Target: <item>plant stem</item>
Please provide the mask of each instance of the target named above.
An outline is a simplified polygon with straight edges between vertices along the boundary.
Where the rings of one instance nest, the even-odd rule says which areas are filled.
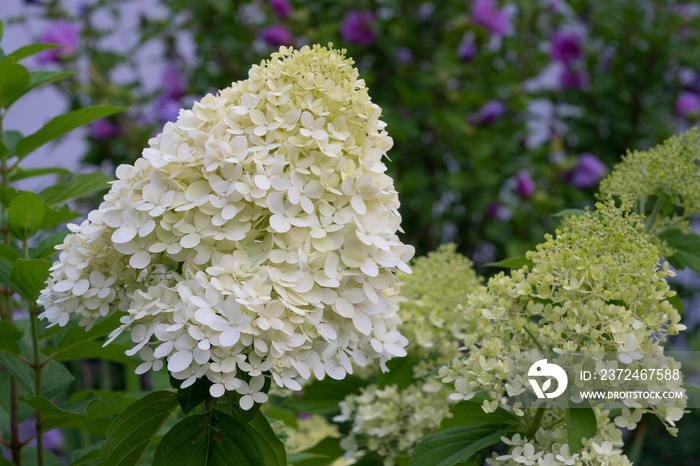
[[[651,228],[655,220],[663,205],[664,201],[662,197],[658,197],[655,203],[651,213],[648,218],[647,222],[644,227],[644,233],[651,233]]]
[[[43,366],[41,362],[39,337],[38,330],[37,306],[36,302],[29,302],[30,324],[31,322],[34,363],[35,387],[35,395],[40,397],[42,393],[42,372]],[[37,466],[44,466],[43,441],[43,427],[44,421],[43,414],[37,409],[35,419],[37,455]],[[26,238],[23,243],[25,259],[29,259],[29,253]]]
[[[19,426],[18,387],[16,379],[10,376],[10,423],[12,460],[17,465],[21,465],[21,458],[20,453],[22,446],[19,436]],[[0,285],[5,291],[0,302],[0,308],[2,312],[2,319],[12,323],[14,322],[13,293],[6,285]],[[0,224],[3,235],[2,239],[6,246],[11,247],[11,237],[9,229],[5,221],[5,207],[1,205],[2,209],[0,212]],[[5,188],[9,187],[9,174],[7,170],[7,154],[0,159],[2,171],[2,187]],[[4,133],[2,125],[4,114],[0,114],[0,141],[4,142]]]
[[[539,351],[544,352],[545,350],[537,340],[530,330],[525,326],[523,326],[523,329],[533,342],[535,344]]]
[[[538,407],[536,412],[532,423],[529,430],[530,437],[534,436],[535,432],[536,433],[540,426],[546,408],[542,407]]]

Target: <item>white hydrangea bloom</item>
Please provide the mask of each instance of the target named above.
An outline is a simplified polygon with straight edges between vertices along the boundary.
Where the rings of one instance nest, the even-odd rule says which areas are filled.
[[[285,48],[249,71],[249,78],[194,104],[192,110],[182,110],[176,123],[168,123],[133,166],[122,165],[104,202],[79,226],[73,225],[40,299],[50,324],[65,325],[73,315],[87,328],[100,318],[118,311],[125,313],[111,339],[130,328],[134,348],[128,353],[141,355],[146,362],[139,367],[139,373],[163,365],[186,387],[203,375],[213,382],[212,396],[220,396],[228,389],[244,394],[245,408],[264,400],[260,375],[269,372],[278,385],[299,390],[299,379],[328,375],[339,380],[353,370],[351,360],[362,366],[368,358],[378,360],[382,368],[391,357],[405,355],[407,340],[396,331],[399,287],[393,273],[398,269],[408,272],[413,247],[402,244],[396,234],[400,227],[399,199],[382,159],[393,144],[380,119],[381,109],[372,103],[363,80],[344,53],[316,46],[295,51]]]

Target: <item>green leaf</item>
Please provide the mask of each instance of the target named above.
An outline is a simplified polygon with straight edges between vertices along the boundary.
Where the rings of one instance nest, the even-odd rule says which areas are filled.
[[[677,310],[679,314],[683,314],[683,301],[680,296],[677,294],[673,296],[668,298],[667,297],[667,301]]]
[[[21,339],[22,333],[13,324],[7,321],[0,321],[0,352],[2,352],[14,355],[18,355],[22,352],[19,345],[15,340]]]
[[[66,114],[55,117],[37,132],[24,138],[18,143],[16,153],[19,158],[22,159],[35,150],[45,144],[79,127],[91,122],[117,113],[126,110],[126,108],[121,108],[105,106],[97,106],[73,111]]]
[[[184,414],[188,414],[190,412],[210,397],[209,389],[212,385],[208,378],[204,377],[200,377],[195,383],[184,389],[178,389],[177,394],[178,401]]]
[[[53,49],[59,48],[63,48],[65,46],[61,44],[47,43],[35,43],[20,48],[9,54],[8,54],[7,58],[11,58],[15,62],[19,61],[25,58],[36,54],[43,51]]]
[[[8,159],[13,157],[15,154],[17,143],[21,140],[23,136],[21,132],[14,130],[8,130],[4,132],[4,141],[5,147],[7,151],[6,156]],[[2,188],[5,189],[15,189],[11,188]]]
[[[677,251],[671,256],[667,258],[669,263],[678,269],[683,269],[687,267],[694,271],[700,277],[700,235],[693,233],[684,233],[677,229],[672,229],[658,236],[667,242],[667,244]]]
[[[480,450],[496,443],[507,433],[511,426],[499,424],[487,424],[489,425],[459,426],[448,429],[424,438],[416,447],[410,458],[409,466],[450,466],[467,460]]]
[[[134,345],[126,345],[113,342],[104,347],[101,341],[90,340],[81,343],[68,349],[62,351],[53,358],[58,362],[74,361],[88,359],[97,359],[119,363],[121,364],[135,366],[141,362],[133,356],[129,356],[125,354]]]
[[[284,445],[276,435],[265,416],[262,412],[259,411],[248,424],[253,431],[257,440],[257,443],[263,453],[266,466],[287,466],[287,460]]]
[[[699,393],[700,393],[700,385],[695,384],[687,382],[684,382],[681,386],[687,390],[693,391]]]
[[[248,425],[220,411],[214,411],[211,418],[207,415],[199,415],[189,416],[174,426],[163,438],[156,451],[153,466],[171,466],[175,463],[179,466],[265,466],[265,458],[257,442],[255,433]]]
[[[574,216],[585,215],[589,212],[583,209],[572,209],[568,208],[570,209],[564,209],[557,212],[551,215],[553,217],[561,217]]]
[[[495,412],[489,413],[485,413],[482,407],[483,399],[470,399],[472,400],[461,401],[453,406],[450,410],[453,416],[450,418],[444,418],[441,423],[440,430],[445,430],[456,426],[496,424],[519,424],[518,418],[511,413],[499,407]]]
[[[420,361],[416,358],[410,357],[404,357],[402,358],[393,358],[386,364],[389,371],[387,372],[380,372],[378,376],[378,388],[382,389],[391,385],[396,385],[400,391],[413,383],[414,380],[413,367]]]
[[[534,262],[526,257],[522,256],[520,257],[510,258],[502,260],[502,261],[484,264],[486,267],[506,268],[519,269],[526,265],[527,265],[530,270],[534,267]]]
[[[583,446],[582,439],[585,438],[589,439],[595,436],[597,432],[597,424],[595,414],[588,401],[576,405],[574,408],[570,402],[566,410],[566,421],[567,435],[569,447],[572,454],[580,450]]]
[[[18,286],[10,279],[11,271],[12,273],[13,264],[4,259],[0,258],[0,282],[8,286],[14,290],[14,291],[18,292]]]
[[[8,210],[8,224],[10,230],[15,237],[21,240],[25,240],[31,237],[38,232],[43,222],[44,214],[44,204],[36,194],[25,191],[19,193],[12,201]]]
[[[11,173],[10,180],[12,182],[23,179],[51,174],[59,174],[68,175],[72,173],[71,171],[66,169],[57,167],[43,168],[31,168],[27,169],[18,167]]]
[[[16,97],[16,98],[7,104],[10,106],[23,95],[27,94],[33,90],[39,87],[58,81],[74,75],[74,73],[68,72],[38,70],[40,71],[30,71],[30,79],[28,85],[21,95]]]
[[[45,208],[45,213],[43,222],[40,229],[49,229],[57,225],[62,223],[67,222],[77,217],[81,217],[84,214],[77,212],[73,211],[66,206],[59,209],[55,209]]]
[[[11,60],[3,59],[0,63],[0,107],[7,108],[18,98],[22,96],[30,81],[30,76],[29,72],[24,66],[12,63]]]
[[[122,393],[95,390],[93,393],[102,399],[88,403],[86,407],[87,417],[78,414],[46,418],[45,427],[48,430],[61,427],[68,427],[72,429],[89,432],[98,436],[103,437],[107,429],[112,421],[110,417],[120,414],[138,399]],[[71,406],[84,400],[86,397],[91,396],[91,392],[81,391],[72,395],[71,400],[77,400],[66,406]]]
[[[9,262],[14,263],[19,257],[18,253],[13,249],[3,243],[0,243],[0,258],[4,259]]]
[[[43,396],[49,399],[62,394],[72,384],[74,377],[64,365],[56,361],[51,360],[44,368],[42,372],[42,396]]]
[[[47,363],[42,372],[42,397],[51,398],[60,394],[68,388],[74,379],[68,370],[61,364],[52,360]],[[0,363],[4,366],[5,370],[13,376],[27,393],[31,394],[35,394],[34,380],[34,372],[32,368],[24,362],[13,356],[6,354],[0,353]],[[24,344],[20,342],[21,354],[26,358],[31,360],[33,357],[32,350]]]
[[[45,284],[50,274],[49,270],[51,266],[51,262],[41,259],[18,259],[13,266],[10,278],[17,286],[17,290],[22,297],[31,302],[35,302],[39,296],[40,292],[45,288]]]
[[[339,408],[338,403],[343,400],[346,396],[359,392],[361,388],[367,386],[369,382],[354,376],[348,375],[342,380],[335,380],[327,377],[323,380],[315,380],[304,387],[304,393],[302,397],[294,402],[294,408],[299,412],[314,414],[329,415],[334,414],[339,412]]]
[[[98,466],[128,466],[137,464],[149,444],[167,418],[177,405],[177,399],[175,393],[164,391],[158,391],[150,394],[132,404],[112,422],[107,430],[105,443],[100,453]]]
[[[105,190],[109,188],[109,181],[113,180],[104,173],[98,171],[88,174],[79,174],[73,177],[69,182],[60,184],[53,185],[43,190],[39,195],[49,207],[53,207],[74,199],[96,191]]]
[[[344,450],[340,445],[340,438],[327,437],[314,446],[304,451],[288,455],[286,461],[295,466],[325,466],[332,463],[337,459],[344,455]]]
[[[120,325],[121,313],[115,313],[111,315],[95,324],[90,330],[86,331],[85,328],[79,325],[74,325],[63,333],[59,333],[56,338],[57,343],[55,348],[57,353],[60,353],[87,341],[91,341],[108,334]]]
[[[90,463],[99,459],[100,448],[101,449],[104,442],[101,442],[73,451],[70,456],[70,466],[79,466]]]
[[[9,373],[12,377],[16,379],[21,387],[30,393],[34,393],[34,374],[32,369],[24,362],[10,355],[0,353],[0,362],[4,367],[5,371]]]
[[[18,193],[17,193],[16,189],[12,188],[0,188],[0,203],[2,203],[3,207],[8,208],[10,205],[12,200],[16,197]]]
[[[52,403],[50,400],[45,397],[34,396],[29,398],[20,395],[19,400],[30,405],[43,413],[47,417],[61,417],[65,416],[78,415],[83,417],[87,417],[87,407],[92,403],[101,399],[93,393],[88,393],[81,401],[68,404],[61,408]]]
[[[37,449],[34,447],[24,447],[21,451],[21,464],[24,466],[37,466]],[[44,461],[43,466],[63,466],[63,463],[55,454],[50,451],[45,449],[44,452]]]
[[[50,257],[57,251],[55,248],[56,245],[62,244],[65,238],[71,232],[66,230],[51,235],[46,238],[39,243],[35,249],[35,258],[41,259],[45,259]]]

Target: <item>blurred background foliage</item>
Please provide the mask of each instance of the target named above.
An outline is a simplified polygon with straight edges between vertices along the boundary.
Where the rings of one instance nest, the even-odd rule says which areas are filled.
[[[700,91],[696,52],[700,39],[697,5],[663,0],[570,1],[490,0],[432,2],[409,0],[264,0],[242,1],[218,0],[160,0],[168,14],[157,18],[141,15],[138,40],[124,52],[116,53],[101,40],[111,31],[100,30],[94,18],[107,14],[117,17],[127,8],[138,8],[138,2],[99,1],[85,4],[76,12],[65,11],[60,0],[47,0],[37,5],[36,13],[52,20],[47,29],[74,26],[76,35],[39,38],[73,43],[54,59],[61,67],[78,71],[74,80],[63,88],[74,108],[97,103],[132,106],[131,112],[93,125],[91,147],[84,160],[92,164],[132,162],[165,121],[176,119],[178,108],[245,77],[251,63],[258,63],[281,45],[334,44],[353,57],[383,115],[395,143],[388,166],[400,194],[406,241],[416,246],[420,255],[436,248],[441,242],[452,241],[478,265],[524,252],[552,228],[550,214],[564,208],[587,204],[598,181],[628,148],[646,149],[695,121],[700,111]],[[154,40],[163,43],[164,66],[159,90],[147,92],[139,81],[117,84],[113,76],[120,68],[137,66],[138,50]],[[184,57],[179,47],[184,36],[194,44],[193,58]]]

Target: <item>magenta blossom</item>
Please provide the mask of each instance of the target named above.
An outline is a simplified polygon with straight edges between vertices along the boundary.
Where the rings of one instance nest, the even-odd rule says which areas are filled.
[[[516,174],[516,190],[521,197],[526,198],[530,197],[534,192],[536,188],[536,185],[534,181],[527,172],[523,171]]]
[[[582,57],[583,53],[581,37],[575,33],[563,31],[556,32],[552,39],[550,54],[552,59],[568,65],[578,60]]]
[[[684,118],[691,120],[697,119],[700,115],[700,96],[694,93],[688,92],[683,92],[676,101],[675,106],[676,114]]]
[[[476,123],[481,126],[488,126],[499,120],[507,112],[507,106],[503,103],[497,100],[491,100],[480,109],[477,115],[477,119]]]
[[[565,175],[565,179],[572,185],[579,188],[588,188],[596,185],[604,177],[607,172],[607,166],[595,156],[589,153],[584,153],[579,158],[577,166],[571,171]]]
[[[588,83],[588,77],[584,72],[565,66],[563,68],[559,78],[560,82],[560,86],[565,89],[572,89],[579,90],[584,88]]]
[[[166,63],[161,73],[161,80],[163,92],[162,95],[169,99],[178,100],[186,94],[187,88],[187,83],[177,70],[171,65]]]
[[[119,134],[119,127],[106,118],[102,118],[95,121],[91,123],[91,134],[93,139],[100,140],[111,139]]]
[[[156,98],[155,107],[156,113],[160,122],[164,123],[167,122],[173,122],[177,120],[179,113],[181,107],[178,101],[169,98],[163,95],[161,95],[157,100]]]
[[[407,65],[413,62],[413,53],[411,49],[407,47],[400,47],[397,51],[396,56],[396,60],[401,64]]]
[[[259,32],[259,36],[264,42],[273,47],[286,46],[293,45],[294,41],[294,37],[291,31],[285,25],[272,25],[262,28]]]
[[[293,8],[289,0],[270,0],[269,4],[274,13],[279,17],[283,19],[287,18],[292,14]]]
[[[43,43],[47,43],[63,45],[65,47],[42,51],[37,55],[37,59],[40,64],[57,63],[70,56],[74,55],[78,44],[79,32],[78,26],[74,23],[68,22],[56,22],[49,25],[38,40]]]
[[[350,43],[365,46],[372,44],[376,40],[377,36],[374,30],[375,17],[370,11],[356,11],[354,10],[347,13],[340,28],[340,33],[344,40]]]
[[[475,43],[471,34],[464,34],[460,43],[457,50],[457,55],[460,61],[464,62],[468,62],[474,59],[477,53],[477,47]]]
[[[504,35],[510,28],[510,18],[505,9],[497,9],[495,0],[476,0],[472,9],[472,17],[475,23],[483,27],[495,35],[500,36]]]

